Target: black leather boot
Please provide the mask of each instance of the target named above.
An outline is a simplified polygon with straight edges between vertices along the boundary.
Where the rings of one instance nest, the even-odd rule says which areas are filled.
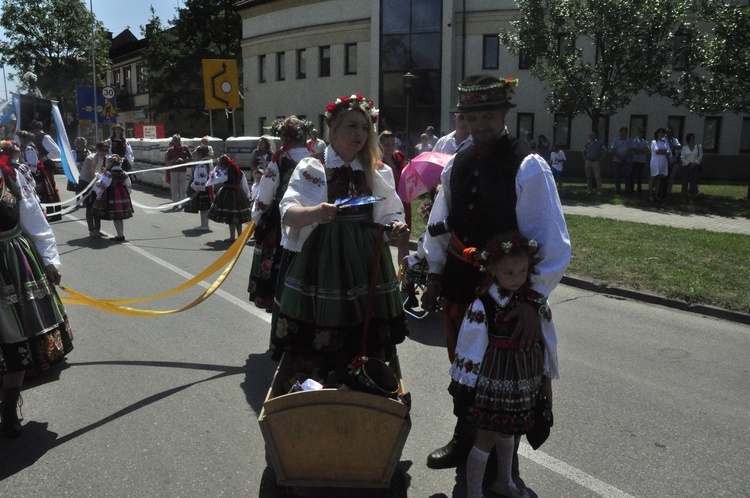
[[[465,463],[469,453],[474,444],[476,434],[476,430],[473,424],[465,417],[458,417],[453,436],[449,442],[444,446],[433,451],[427,458],[427,467],[434,469],[443,469],[457,467]]]
[[[12,438],[19,436],[22,430],[16,407],[20,397],[20,388],[5,388],[5,392],[3,400],[0,404],[0,426],[3,432],[7,437]]]

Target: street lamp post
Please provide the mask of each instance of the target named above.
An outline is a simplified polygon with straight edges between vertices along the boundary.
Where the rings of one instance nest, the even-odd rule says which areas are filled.
[[[411,142],[410,137],[410,95],[412,87],[413,80],[418,77],[409,72],[405,73],[403,76],[404,84],[406,96],[406,134],[405,139],[406,145],[405,150],[407,157],[410,152],[410,147]]]

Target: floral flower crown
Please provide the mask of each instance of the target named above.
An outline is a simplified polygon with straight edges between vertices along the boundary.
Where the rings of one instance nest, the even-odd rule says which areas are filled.
[[[347,367],[350,380],[350,388],[358,387],[363,390],[381,393],[390,396],[396,395],[398,391],[398,380],[393,370],[380,360],[361,355],[355,357]],[[369,367],[374,372],[367,372]],[[373,380],[373,376],[379,377]]]
[[[20,144],[16,142],[9,140],[3,140],[0,144],[0,150],[5,151],[7,150],[11,152],[20,152]]]
[[[539,259],[539,245],[535,240],[526,238],[519,234],[515,234],[511,238],[503,240],[491,240],[480,252],[477,248],[469,247],[463,250],[463,256],[465,261],[476,267],[480,267],[484,268],[496,262],[506,255],[519,253],[528,255],[533,266]]]
[[[330,103],[326,106],[325,117],[329,125],[333,116],[333,115],[341,109],[352,109],[359,108],[369,115],[373,123],[377,123],[379,115],[379,110],[374,107],[374,102],[371,100],[366,98],[360,94],[354,94],[349,97],[342,96]]]
[[[277,119],[269,126],[271,133],[275,136],[290,139],[304,140],[309,136],[315,125],[309,120],[291,120],[287,119]]]

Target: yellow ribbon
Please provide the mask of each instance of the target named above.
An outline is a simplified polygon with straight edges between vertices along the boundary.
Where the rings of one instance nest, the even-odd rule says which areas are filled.
[[[196,306],[213,294],[221,285],[234,267],[245,245],[254,231],[256,225],[251,221],[245,229],[225,253],[207,268],[190,280],[171,290],[152,296],[140,298],[116,300],[97,299],[61,285],[60,288],[74,298],[61,297],[62,303],[91,306],[107,312],[131,316],[148,317],[168,315],[184,311]],[[178,309],[160,311],[131,308],[122,305],[153,300],[172,295],[192,287],[227,264],[227,267],[208,289],[197,298],[187,305]]]

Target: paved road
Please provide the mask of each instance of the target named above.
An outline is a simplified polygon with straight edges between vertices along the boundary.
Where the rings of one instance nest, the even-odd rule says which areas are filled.
[[[69,306],[76,347],[61,370],[28,386],[24,393],[25,434],[16,441],[0,440],[0,496],[257,496],[265,460],[264,445],[256,420],[275,367],[265,354],[270,317],[245,301],[251,251],[246,251],[221,289],[205,303],[186,312],[158,318],[129,318],[79,306]],[[560,358],[563,378],[555,383],[555,425],[551,438],[537,453],[522,445],[522,475],[536,495],[545,497],[646,496],[750,496],[746,462],[750,460],[750,372],[745,354],[750,348],[750,333],[747,326],[561,285],[551,299],[560,332]],[[201,236],[189,229],[197,224],[197,214],[138,212],[126,225],[127,244],[88,240],[80,210],[54,225],[64,263],[64,283],[74,289],[99,297],[132,297],[152,295],[178,285],[216,259],[224,248],[225,227]],[[432,471],[423,466],[426,453],[445,441],[452,428],[447,391],[447,365],[439,317],[412,323],[412,335],[400,348],[405,384],[413,394],[412,428],[399,464],[406,471],[410,497],[464,497],[464,488],[454,470]],[[194,289],[150,304],[156,309],[173,309],[185,304],[201,291]],[[166,201],[166,195],[135,192],[136,199],[147,206]]]

